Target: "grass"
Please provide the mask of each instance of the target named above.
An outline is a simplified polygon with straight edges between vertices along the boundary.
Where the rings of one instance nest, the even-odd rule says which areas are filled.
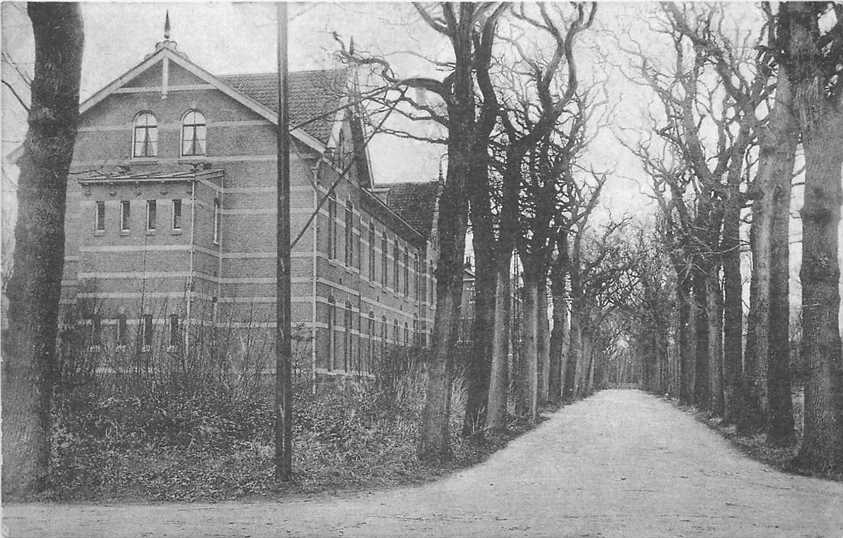
[[[795,389],[792,394],[795,426],[795,442],[786,446],[779,446],[768,443],[764,433],[748,434],[739,433],[735,425],[725,423],[721,417],[715,416],[706,411],[679,403],[676,399],[668,399],[671,403],[680,409],[694,416],[694,418],[725,438],[740,452],[753,459],[785,473],[837,481],[843,481],[843,473],[817,473],[795,466],[793,461],[799,450],[803,420],[804,396],[801,389]]]

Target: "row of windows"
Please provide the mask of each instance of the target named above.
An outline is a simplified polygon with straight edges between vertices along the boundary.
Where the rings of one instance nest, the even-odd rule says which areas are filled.
[[[180,231],[182,227],[182,199],[171,199],[170,219],[170,223],[172,231]],[[158,224],[157,220],[158,212],[158,205],[157,200],[146,200],[146,231],[156,231]],[[120,200],[120,231],[125,232],[130,231],[131,225],[131,201],[127,200]],[[95,219],[94,228],[95,232],[104,232],[106,229],[106,205],[105,201],[96,201]]]
[[[360,233],[354,235],[353,210],[353,202],[347,201],[345,207],[344,221],[345,227],[344,262],[347,267],[355,267],[362,272],[362,261],[364,257],[362,244],[363,224],[361,219]],[[391,288],[397,292],[401,290],[406,297],[411,296],[410,261],[409,247],[400,247],[398,237],[393,240],[392,257]],[[328,253],[330,259],[337,259],[338,233],[336,221],[337,215],[337,200],[333,193],[328,196]],[[425,289],[427,285],[423,267],[418,253],[413,253],[413,264],[415,276],[414,283],[415,300],[420,301],[427,296]],[[368,274],[371,281],[376,283],[376,230],[374,219],[369,223],[368,236]],[[381,241],[381,267],[380,282],[383,287],[390,287],[389,254],[389,243],[387,232],[383,231]],[[400,264],[403,257],[403,272]]]
[[[343,321],[342,330],[343,346],[342,369],[346,371],[353,369],[360,371],[370,371],[366,363],[374,359],[375,355],[376,333],[376,323],[374,312],[369,312],[365,334],[363,330],[363,319],[361,314],[358,320],[358,325],[362,338],[366,337],[368,345],[363,347],[362,342],[358,345],[357,364],[353,364],[354,360],[352,347],[353,311],[351,303],[347,302],[343,311]],[[339,368],[337,353],[337,339],[338,327],[337,308],[332,296],[329,300],[328,327],[329,340],[328,353],[328,369],[332,371]],[[389,325],[385,315],[381,319],[380,340],[382,356],[387,344],[401,345],[400,323],[396,318],[392,320],[392,340],[388,339]],[[411,337],[409,324],[405,322],[403,328],[403,344],[406,348],[411,345],[418,346],[426,345],[426,335],[420,328],[417,317],[413,322],[412,333]]]
[[[158,200],[146,200],[146,231],[153,232],[158,228]],[[182,199],[171,199],[170,221],[171,231],[180,231],[182,227]],[[131,209],[132,205],[130,200],[120,200],[120,232],[130,232],[131,226]],[[94,232],[104,232],[106,228],[106,201],[96,201]],[[213,243],[218,244],[220,233],[220,215],[221,211],[219,199],[215,197],[213,211]]]
[[[149,351],[153,343],[154,329],[153,318],[151,314],[142,314],[136,336],[136,342],[140,344],[145,351]],[[180,320],[177,314],[172,314],[168,317],[167,330],[167,342],[169,347],[179,347],[181,340]],[[88,343],[92,347],[100,347],[103,342],[102,324],[100,315],[92,315],[88,320],[90,330]],[[114,336],[114,342],[119,346],[125,346],[129,344],[130,335],[128,328],[128,321],[126,315],[119,315],[116,320]]]
[[[206,148],[207,125],[204,115],[196,110],[188,110],[181,119],[180,155],[185,157],[206,155]],[[158,153],[158,125],[157,118],[150,112],[140,112],[135,117],[133,124],[132,156],[138,158],[157,157]]]

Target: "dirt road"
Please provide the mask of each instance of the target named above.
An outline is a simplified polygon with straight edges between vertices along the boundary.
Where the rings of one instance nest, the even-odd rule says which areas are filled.
[[[219,537],[320,536],[494,536],[649,537],[843,537],[843,484],[779,473],[739,454],[725,440],[671,405],[638,391],[605,391],[563,409],[532,432],[520,438],[482,464],[426,486],[336,497],[326,496],[277,502],[173,505],[12,505],[4,508],[4,536],[133,537],[196,536]]]

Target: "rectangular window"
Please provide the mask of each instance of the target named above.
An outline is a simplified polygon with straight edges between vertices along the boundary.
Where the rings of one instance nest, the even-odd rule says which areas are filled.
[[[357,254],[356,263],[356,267],[362,274],[362,261],[363,257],[362,242],[363,224],[361,219],[358,229],[357,233],[355,235],[356,250]]]
[[[347,303],[346,305],[344,319],[344,361],[343,366],[345,371],[349,371],[349,367],[351,362],[352,353],[352,309],[351,305]]]
[[[386,232],[384,232],[382,236],[381,247],[381,256],[382,260],[381,275],[381,283],[384,288],[387,286],[388,280],[388,241]]]
[[[399,281],[400,259],[400,254],[398,240],[396,239],[393,246],[393,288],[396,294],[399,290]]]
[[[121,203],[121,231],[126,232],[130,231],[130,201],[124,199]]]
[[[125,315],[120,315],[117,320],[116,331],[116,338],[115,338],[117,345],[126,345],[128,341],[128,336],[127,319]]]
[[[157,205],[156,200],[147,200],[147,231],[155,231],[157,224]]]
[[[346,267],[351,267],[353,264],[353,207],[350,201],[346,203],[344,223],[345,231],[344,259]]]
[[[370,223],[368,240],[369,246],[369,262],[368,260],[369,268],[369,280],[373,282],[376,280],[375,269],[376,262],[375,259],[375,250],[376,234],[374,221]]]
[[[410,293],[409,264],[409,254],[407,249],[405,248],[403,252],[403,265],[404,263],[403,271],[404,275],[403,280],[404,280],[403,284],[404,288],[403,291],[405,296],[409,297]]]
[[[172,202],[172,230],[181,230],[182,208],[182,199],[173,199]]]
[[[364,372],[369,372],[372,370],[371,366],[373,363],[375,355],[375,321],[373,312],[370,312],[368,322],[368,351],[366,361],[363,368]]]
[[[93,315],[90,320],[91,324],[90,341],[90,346],[96,347],[101,345],[101,319],[99,315]]]
[[[332,371],[335,367],[336,348],[335,341],[336,310],[336,306],[332,298],[329,300],[328,323],[327,322],[328,336],[328,370]]]
[[[151,350],[153,339],[153,320],[152,315],[148,314],[142,315],[142,339],[144,351],[148,351]]]
[[[220,236],[220,202],[218,198],[214,198],[214,203],[213,228],[213,244],[219,244]]]
[[[177,314],[173,314],[169,316],[169,346],[173,347],[177,347],[179,344],[179,319]]]
[[[336,258],[337,243],[336,232],[336,215],[337,209],[335,196],[332,192],[329,196],[328,205],[328,255],[331,260]]]
[[[435,269],[434,262],[430,260],[429,267],[430,289],[430,299],[429,304],[434,305],[435,303],[435,290],[436,286],[435,277]]]
[[[396,346],[400,343],[399,338],[399,323],[397,319],[394,319],[393,324],[393,341]]]
[[[95,227],[95,231],[105,231],[105,201],[97,201],[96,204]]]
[[[413,266],[415,274],[414,280],[415,284],[414,289],[415,298],[416,302],[421,302],[421,269],[419,255],[417,252],[414,256],[414,262]]]

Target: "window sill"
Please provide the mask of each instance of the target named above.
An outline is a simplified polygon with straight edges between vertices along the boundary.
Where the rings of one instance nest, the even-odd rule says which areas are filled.
[[[172,235],[182,235],[183,233],[184,232],[180,229],[173,229],[175,230],[171,230],[170,233]]]
[[[100,237],[105,235],[105,230],[95,230],[94,232],[94,236],[96,237]]]
[[[130,230],[121,230],[119,233],[120,236],[126,236],[130,235]]]
[[[156,230],[147,230],[145,233],[145,235],[150,236],[156,235]]]
[[[151,345],[143,345],[141,348],[141,352],[147,353],[151,352]]]
[[[128,345],[124,344],[120,344],[115,347],[115,351],[120,352],[124,352],[128,350]]]
[[[149,165],[153,165],[158,164],[158,157],[157,156],[153,157],[132,157],[129,162],[131,164]]]

